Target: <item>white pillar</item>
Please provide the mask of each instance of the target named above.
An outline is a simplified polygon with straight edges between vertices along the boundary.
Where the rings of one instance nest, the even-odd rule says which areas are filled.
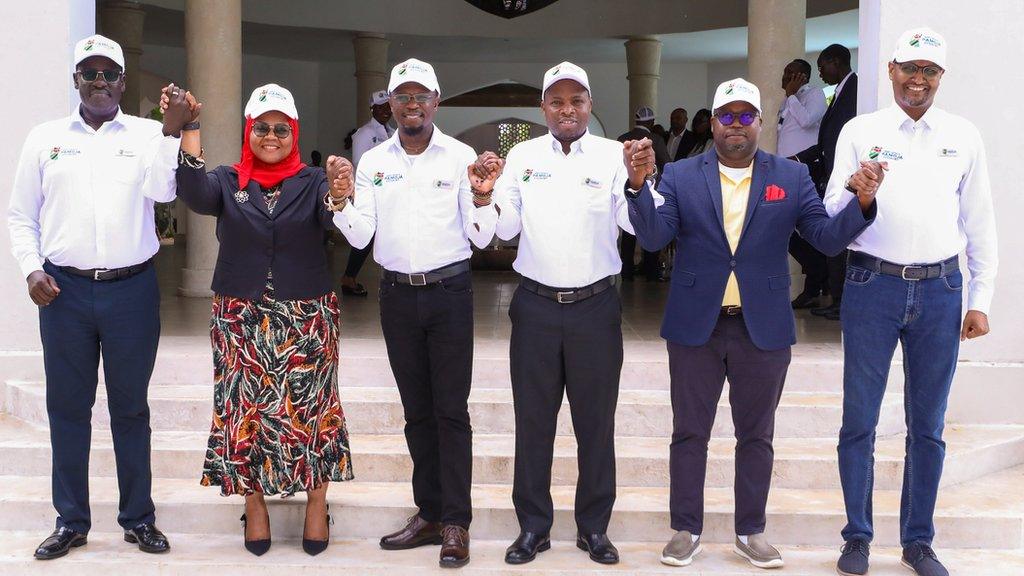
[[[236,162],[239,157],[242,122],[241,68],[242,64],[241,39],[241,0],[220,0],[213,2],[202,0],[185,0],[185,42],[187,61],[187,86],[204,104],[201,120],[203,145],[206,162],[210,168]],[[191,297],[206,297],[212,294],[210,286],[218,252],[218,243],[215,236],[215,218],[189,212],[186,257],[186,266],[182,271],[182,283],[178,294]]]
[[[629,96],[628,125],[632,128],[634,124],[634,114],[637,108],[643,105],[649,106],[658,114],[658,82],[660,78],[661,43],[657,36],[640,36],[631,38],[624,43],[626,49],[627,63],[627,77],[629,85]]]
[[[141,98],[140,89],[141,85],[140,62],[145,14],[137,1],[123,0],[105,0],[100,7],[100,21],[101,33],[120,44],[125,58],[126,86],[120,106],[126,114],[139,115]]]
[[[383,34],[362,32],[357,34],[353,41],[355,52],[356,101],[357,119],[356,126],[361,126],[369,120],[371,114],[369,106],[369,99],[371,94],[376,91],[386,89],[390,71],[387,68],[387,54],[389,42]]]
[[[763,123],[759,142],[761,149],[771,152],[776,151],[778,113],[786,95],[780,85],[784,67],[794,59],[805,57],[806,0],[759,0],[748,2],[748,79],[759,88],[761,95]]]

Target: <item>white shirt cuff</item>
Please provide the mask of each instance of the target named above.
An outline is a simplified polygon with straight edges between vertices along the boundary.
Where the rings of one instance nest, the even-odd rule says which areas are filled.
[[[968,310],[977,310],[987,315],[989,314],[993,294],[987,290],[974,290],[969,287],[968,300]]]
[[[24,278],[27,278],[32,273],[36,271],[43,270],[43,259],[37,256],[26,256],[19,262],[19,266],[22,272]]]

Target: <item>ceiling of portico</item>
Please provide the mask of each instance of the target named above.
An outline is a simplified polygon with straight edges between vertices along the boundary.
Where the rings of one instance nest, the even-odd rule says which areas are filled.
[[[511,20],[489,15],[460,0],[293,0],[287,3],[268,0],[243,1],[243,49],[245,53],[312,61],[351,61],[353,57],[352,38],[359,32],[383,32],[390,39],[389,60],[396,61],[413,56],[433,62],[549,62],[568,59],[579,63],[624,61],[623,39],[632,35],[657,34],[662,42],[662,61],[714,61],[746,58],[746,0],[562,0],[543,10]],[[856,0],[808,0],[807,51],[816,51],[835,41],[852,48],[857,46],[858,13]],[[144,44],[182,46],[184,34],[184,0],[145,0],[142,4],[146,12]]]

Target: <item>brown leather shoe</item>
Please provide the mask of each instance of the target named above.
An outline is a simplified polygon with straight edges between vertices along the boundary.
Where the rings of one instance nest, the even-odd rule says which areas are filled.
[[[470,561],[469,550],[470,537],[467,530],[457,525],[445,525],[442,529],[441,533],[442,537],[442,544],[439,565],[443,568],[457,568],[465,565]]]
[[[380,541],[380,548],[387,550],[401,550],[414,548],[426,545],[437,545],[442,543],[440,522],[428,522],[416,514],[408,519],[406,526],[400,530],[382,537]]]

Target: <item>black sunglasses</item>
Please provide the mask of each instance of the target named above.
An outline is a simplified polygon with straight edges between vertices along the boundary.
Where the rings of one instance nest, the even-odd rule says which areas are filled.
[[[116,82],[121,78],[123,74],[121,71],[113,70],[80,70],[76,72],[85,82],[95,82],[101,74],[105,82],[110,83]]]
[[[738,117],[741,126],[750,126],[759,115],[758,113],[748,111],[737,114],[726,112],[716,112],[714,115],[723,126],[731,126]]]
[[[937,66],[933,65],[921,67],[911,62],[894,62],[899,68],[902,73],[908,76],[912,76],[916,75],[918,71],[922,71],[925,78],[929,79],[933,79],[939,76],[943,71],[943,69]]]
[[[277,123],[272,126],[265,122],[257,121],[253,123],[252,132],[256,137],[265,137],[272,131],[277,138],[282,139],[289,137],[292,132],[291,126],[285,123]]]

